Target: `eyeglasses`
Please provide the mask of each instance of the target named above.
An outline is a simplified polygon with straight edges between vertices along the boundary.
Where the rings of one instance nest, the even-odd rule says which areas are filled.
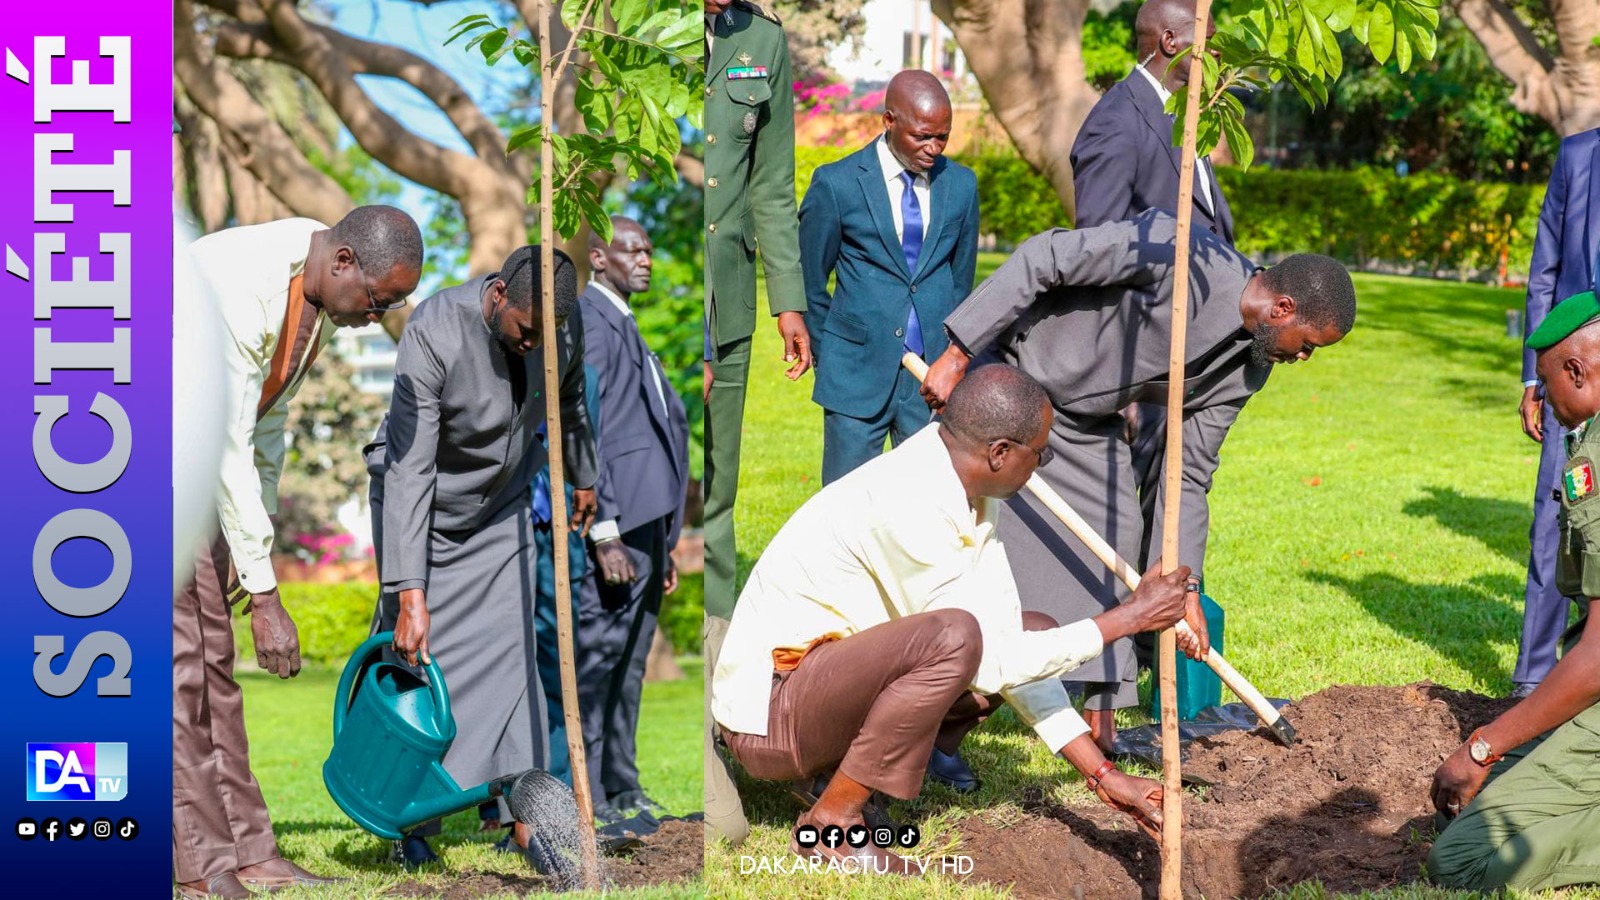
[[[350,252],[358,267],[361,271],[362,283],[369,297],[369,306],[366,312],[371,313],[383,313],[400,309],[407,304],[408,298],[404,297],[381,306],[376,299],[366,275],[364,268],[355,249],[351,246]]]
[[[1055,457],[1054,451],[1047,443],[1041,451],[1024,442],[1002,438],[989,442],[988,446],[992,449],[995,444],[1004,442],[1016,446],[1025,447],[1034,453],[1038,458],[1037,466],[1042,467],[1048,465]]]

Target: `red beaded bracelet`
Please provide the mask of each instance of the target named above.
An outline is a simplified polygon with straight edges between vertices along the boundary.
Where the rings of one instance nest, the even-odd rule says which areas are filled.
[[[1098,790],[1103,779],[1110,771],[1116,770],[1115,764],[1110,760],[1104,760],[1095,772],[1086,779],[1089,787],[1093,790]]]

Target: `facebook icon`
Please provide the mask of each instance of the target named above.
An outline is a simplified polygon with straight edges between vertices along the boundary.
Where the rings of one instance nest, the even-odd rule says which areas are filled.
[[[27,743],[27,798],[31,801],[111,801],[123,799],[127,792],[127,745],[123,743]]]

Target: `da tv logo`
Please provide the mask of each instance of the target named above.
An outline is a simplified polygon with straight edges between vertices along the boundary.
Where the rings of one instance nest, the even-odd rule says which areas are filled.
[[[32,801],[118,801],[127,795],[127,743],[31,743],[27,745],[27,800]]]

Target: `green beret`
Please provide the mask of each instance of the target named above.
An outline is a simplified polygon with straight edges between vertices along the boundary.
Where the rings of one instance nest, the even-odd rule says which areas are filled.
[[[1544,350],[1557,344],[1587,324],[1600,318],[1600,301],[1593,292],[1584,292],[1567,298],[1554,306],[1526,341],[1527,348],[1534,350]]]

